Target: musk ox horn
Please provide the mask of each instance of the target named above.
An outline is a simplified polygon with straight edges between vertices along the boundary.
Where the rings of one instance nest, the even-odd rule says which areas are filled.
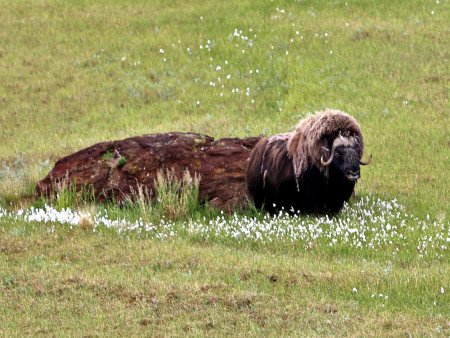
[[[323,160],[323,155],[321,158],[321,164],[325,166],[326,166],[330,165],[333,160],[335,151],[336,148],[341,145],[347,145],[350,143],[354,143],[353,138],[349,139],[350,138],[345,138],[340,134],[339,133],[339,138],[336,138],[334,141],[332,146],[330,158],[326,161]]]
[[[334,156],[335,149],[342,143],[338,142],[335,141],[332,146],[330,158],[326,161],[323,160],[323,154],[321,157],[321,164],[325,166],[326,166],[330,165],[333,160]]]
[[[371,154],[369,160],[365,162],[361,160],[358,162],[362,165],[367,165],[371,163],[372,161],[372,156]]]
[[[334,152],[332,152],[330,158],[329,157],[328,161],[324,161],[323,158],[323,154],[321,157],[321,164],[325,166],[326,166],[330,165],[333,159]]]

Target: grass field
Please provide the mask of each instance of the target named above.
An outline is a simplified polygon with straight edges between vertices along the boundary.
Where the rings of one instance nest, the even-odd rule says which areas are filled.
[[[448,0],[430,1],[305,1],[21,1],[3,0],[0,15],[0,336],[21,336],[25,334],[66,335],[250,335],[450,335],[449,219],[450,115],[449,95],[450,5]],[[187,204],[173,215],[166,205],[101,206],[60,200],[46,203],[32,198],[36,182],[44,177],[58,158],[98,142],[163,131],[189,131],[205,133],[214,137],[268,135],[292,130],[300,118],[328,107],[348,112],[360,122],[365,138],[366,154],[373,154],[374,162],[363,169],[355,200],[336,218],[268,216],[254,210],[229,215]]]

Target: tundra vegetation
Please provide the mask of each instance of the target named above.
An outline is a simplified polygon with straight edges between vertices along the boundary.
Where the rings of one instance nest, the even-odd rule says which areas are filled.
[[[3,1],[0,19],[0,335],[186,335],[257,334],[280,335],[449,335],[449,182],[449,29],[450,5],[447,0],[413,1],[198,1]],[[97,142],[150,133],[179,130],[199,132],[216,137],[276,134],[294,130],[299,119],[328,107],[343,110],[356,118],[364,134],[365,154],[374,154],[372,165],[363,168],[354,199],[337,216],[267,215],[253,208],[228,215],[195,202],[197,181],[186,178],[192,185],[160,178],[157,201],[149,204],[142,190],[137,203],[100,205],[91,199],[88,186],[81,195],[66,188],[55,200],[34,199],[34,187],[58,158]]]

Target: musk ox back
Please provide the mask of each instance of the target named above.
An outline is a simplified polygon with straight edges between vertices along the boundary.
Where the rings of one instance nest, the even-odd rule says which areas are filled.
[[[263,139],[254,148],[250,156],[246,173],[247,188],[257,208],[263,207],[273,213],[283,209],[290,212],[322,213],[327,212],[333,213],[339,211],[352,194],[357,180],[360,176],[360,166],[370,163],[361,161],[364,149],[364,142],[360,127],[354,118],[343,112],[332,110],[327,110],[304,119],[299,122],[295,131]]]

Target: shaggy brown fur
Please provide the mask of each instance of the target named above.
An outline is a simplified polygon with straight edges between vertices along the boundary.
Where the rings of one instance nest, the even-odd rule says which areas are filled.
[[[309,212],[338,211],[351,195],[360,172],[359,167],[364,147],[363,138],[360,127],[356,120],[344,112],[329,109],[308,117],[300,121],[295,131],[277,135],[259,141],[250,155],[246,176],[248,189],[257,208],[264,206],[270,213],[281,209],[290,210],[299,210]],[[339,154],[333,157],[336,152],[339,147]]]
[[[323,112],[317,113],[302,120],[298,124],[296,129],[289,138],[287,146],[289,156],[293,159],[295,175],[299,179],[309,166],[313,165],[321,169],[325,176],[328,176],[328,167],[321,166],[321,157],[328,158],[331,145],[329,140],[333,140],[341,134],[355,137],[358,141],[362,157],[364,149],[364,142],[362,133],[359,124],[353,117],[346,113],[336,110],[327,109]]]

